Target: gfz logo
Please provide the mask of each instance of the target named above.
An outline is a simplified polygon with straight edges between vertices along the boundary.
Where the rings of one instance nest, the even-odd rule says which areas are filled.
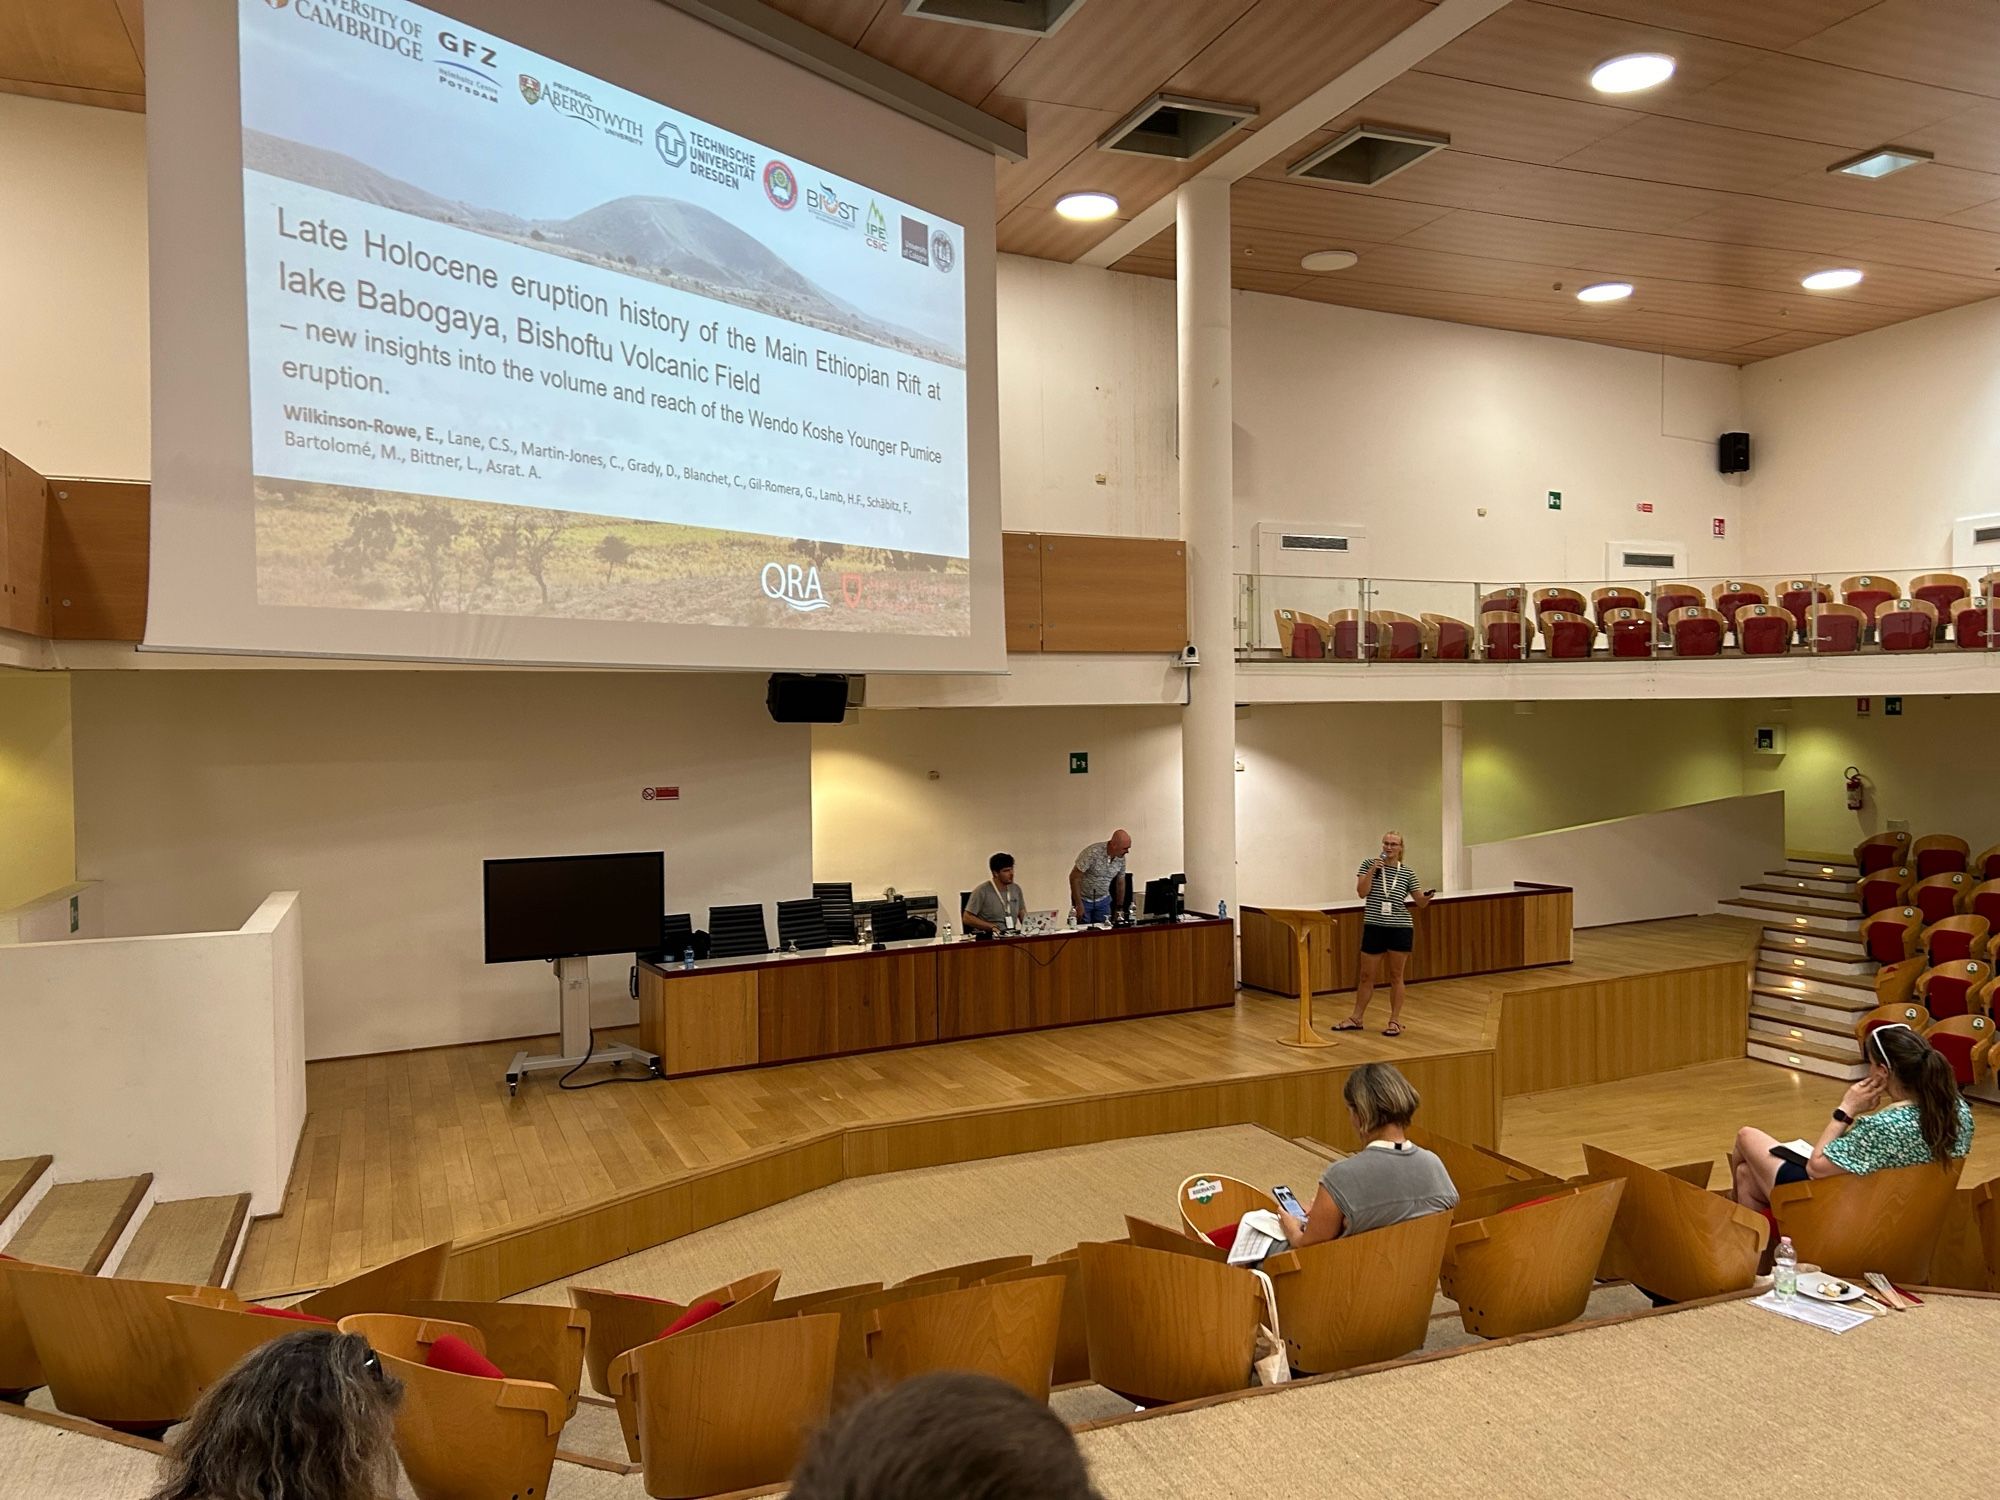
[[[772,562],[765,563],[761,575],[761,587],[766,596],[797,612],[814,612],[830,608],[830,603],[824,593],[816,566]]]

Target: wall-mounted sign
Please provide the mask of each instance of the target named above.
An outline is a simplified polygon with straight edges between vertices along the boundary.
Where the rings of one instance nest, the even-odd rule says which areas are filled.
[[[675,786],[649,786],[642,789],[641,795],[643,800],[650,802],[657,801],[673,801],[679,799],[679,788]]]

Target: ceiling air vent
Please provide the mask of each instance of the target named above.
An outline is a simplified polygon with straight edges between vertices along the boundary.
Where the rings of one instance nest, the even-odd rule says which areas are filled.
[[[1051,34],[1082,4],[1084,0],[901,0],[904,14],[918,17],[1012,32],[1044,36]]]
[[[1375,186],[1451,143],[1448,136],[1359,124],[1333,141],[1293,163],[1286,171],[1287,177],[1355,186]]]
[[[1255,106],[1203,100],[1163,93],[1152,96],[1113,127],[1096,143],[1104,150],[1183,160],[1194,159],[1257,115]]]
[[[1287,551],[1345,552],[1350,550],[1350,539],[1344,535],[1298,534],[1287,533],[1280,537],[1280,549]]]

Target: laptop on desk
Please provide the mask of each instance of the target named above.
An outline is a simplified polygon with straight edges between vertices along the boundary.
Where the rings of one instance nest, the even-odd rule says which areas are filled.
[[[1021,930],[1024,935],[1047,933],[1056,931],[1058,912],[1053,909],[1026,912],[1022,919]]]

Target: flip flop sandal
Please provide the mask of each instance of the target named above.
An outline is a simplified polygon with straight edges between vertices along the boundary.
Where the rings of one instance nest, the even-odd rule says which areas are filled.
[[[1398,1022],[1392,1022],[1380,1033],[1386,1037],[1395,1037],[1403,1034],[1404,1029]]]
[[[1334,1031],[1356,1031],[1365,1029],[1364,1024],[1350,1018],[1330,1027]]]

